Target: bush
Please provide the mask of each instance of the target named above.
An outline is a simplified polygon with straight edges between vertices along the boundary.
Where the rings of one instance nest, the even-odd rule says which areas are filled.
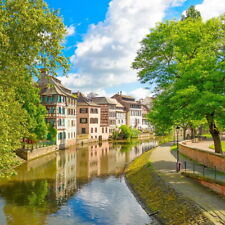
[[[137,138],[139,133],[140,133],[140,131],[136,129],[128,127],[127,125],[122,125],[121,127],[120,125],[119,131],[114,131],[112,137],[112,139],[117,140],[124,140],[132,138]]]

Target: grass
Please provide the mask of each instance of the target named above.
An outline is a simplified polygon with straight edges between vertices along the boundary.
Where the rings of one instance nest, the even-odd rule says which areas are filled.
[[[206,133],[206,134],[201,135],[204,136],[207,138],[212,138],[211,134],[210,133]]]
[[[149,161],[151,151],[148,151],[130,163],[125,172],[127,181],[130,186],[147,209],[151,212],[158,212],[157,216],[163,224],[172,225],[196,225],[211,224],[211,222],[206,218],[202,212],[193,202],[177,193],[174,189],[159,176],[152,166]]]
[[[223,141],[221,142],[222,146],[222,151],[225,152],[225,141]],[[215,149],[214,144],[210,146],[211,149]]]

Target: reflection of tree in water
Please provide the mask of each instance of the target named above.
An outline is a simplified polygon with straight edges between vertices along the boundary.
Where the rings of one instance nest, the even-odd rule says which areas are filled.
[[[1,186],[0,193],[0,195],[10,203],[13,203],[19,206],[24,205],[26,205],[30,207],[41,207],[45,206],[47,198],[48,192],[48,184],[47,180],[33,180],[35,181],[23,182],[15,182],[8,184],[10,185]]]
[[[0,191],[0,196],[4,197],[6,204],[4,210],[7,220],[7,225],[26,225],[30,224],[35,225],[44,224],[46,219],[47,215],[57,211],[57,206],[55,202],[52,198],[52,194],[50,184],[47,180],[32,180],[34,181],[18,182],[12,182],[7,185],[1,186]]]
[[[133,140],[129,142],[120,143],[121,149],[120,147],[120,152],[124,153],[127,152],[131,151],[133,147],[142,142],[139,141],[137,140]]]

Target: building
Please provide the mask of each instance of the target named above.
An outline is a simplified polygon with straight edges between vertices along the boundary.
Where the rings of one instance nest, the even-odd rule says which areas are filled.
[[[151,110],[154,99],[154,97],[145,97],[144,99],[140,99],[140,102],[141,104],[146,106],[148,110]]]
[[[145,105],[142,104],[141,106],[142,110],[142,129],[145,130],[152,131],[153,129],[153,128],[148,119],[147,116],[149,112],[149,108]]]
[[[112,134],[113,132],[116,128],[116,106],[117,102],[113,99],[105,97],[93,97],[92,99],[96,104],[100,105],[101,109],[101,125],[102,127],[106,127],[109,126],[109,134]]]
[[[125,109],[126,111],[126,124],[131,127],[133,128],[142,129],[142,113],[141,104],[138,102],[134,100],[136,99],[130,96],[122,95],[122,92],[119,93],[114,95],[112,98],[116,99]]]
[[[51,124],[56,128],[57,132],[56,143],[60,149],[67,147],[76,143],[76,110],[77,102],[76,97],[72,94],[71,90],[63,86],[60,80],[52,76],[48,75],[45,70],[41,70],[41,77],[38,82],[40,89],[41,103],[45,106],[47,110],[46,121]]]
[[[154,98],[152,97],[147,97],[143,99],[140,99],[139,102],[141,103],[142,107],[142,128],[145,130],[153,131],[153,127],[150,123],[147,118],[147,115],[150,111],[151,110]]]
[[[96,141],[107,140],[109,136],[109,131],[108,126],[105,126],[101,124],[101,107],[93,101],[80,92],[78,92],[74,94],[78,95],[77,96],[77,132],[78,136],[77,137],[78,143],[81,142],[87,142]]]
[[[116,127],[118,128],[122,125],[126,125],[127,123],[126,116],[126,112],[125,107],[121,104],[115,99],[114,99],[116,102]]]

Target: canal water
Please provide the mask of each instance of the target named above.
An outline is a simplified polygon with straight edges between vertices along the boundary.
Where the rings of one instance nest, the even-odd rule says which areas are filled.
[[[156,145],[156,141],[151,140],[137,143],[123,143],[119,144],[104,142],[103,143],[78,147],[72,147],[65,151],[60,151],[31,161],[17,168],[17,175],[9,179],[0,180],[0,224],[3,225],[138,225],[157,224],[144,211],[130,191],[125,182],[123,174],[124,169],[127,164],[145,151]]]

